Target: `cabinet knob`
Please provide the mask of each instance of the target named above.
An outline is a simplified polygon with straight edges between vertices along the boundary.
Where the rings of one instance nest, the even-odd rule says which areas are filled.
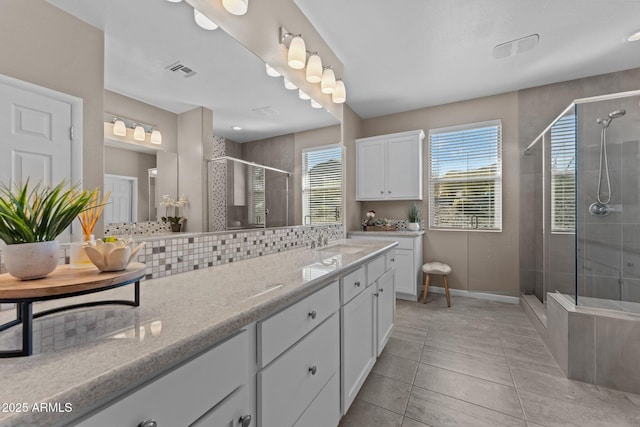
[[[388,193],[391,194],[391,190],[388,190]]]
[[[381,189],[380,194],[384,194],[384,191],[382,190]]]
[[[382,288],[380,288],[379,291],[379,293],[383,293],[384,289]]]
[[[312,374],[310,375],[315,375],[317,371],[317,365],[313,365],[315,366],[310,367],[308,371]]]
[[[353,284],[357,287],[360,287],[361,284],[360,281],[357,281]]]
[[[374,296],[379,297],[379,292],[378,294],[377,292],[373,294]]]
[[[308,313],[309,317],[311,317],[311,319],[316,319],[317,315],[317,314],[316,310],[314,310]]]
[[[391,262],[395,262],[395,258],[391,258],[390,260]]]
[[[251,423],[252,419],[252,418],[250,414],[246,414],[242,416],[239,418],[240,427],[249,427]]]
[[[151,419],[141,422],[138,426],[139,427],[157,427],[157,423],[155,420]]]

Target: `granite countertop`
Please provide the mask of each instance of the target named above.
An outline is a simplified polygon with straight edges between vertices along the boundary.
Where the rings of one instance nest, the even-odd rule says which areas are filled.
[[[425,230],[421,230],[417,231],[350,231],[346,233],[350,236],[385,236],[383,237],[392,236],[417,236],[425,234]]]
[[[366,240],[340,240],[324,248],[315,250],[303,248],[141,282],[141,305],[136,308],[121,306],[104,306],[58,313],[34,320],[34,354],[28,357],[0,359],[0,404],[27,404],[28,411],[23,413],[0,409],[0,423],[3,427],[46,426],[60,426],[209,348],[217,342],[245,326],[268,315],[321,288],[335,279],[394,247],[397,243]],[[34,304],[34,313],[50,307],[100,299],[132,299],[134,287],[126,286],[96,294]],[[21,327],[15,327],[0,333],[0,349],[18,348],[21,341]],[[51,412],[34,412],[31,407],[42,402],[57,403],[63,410]],[[0,324],[15,318],[14,309],[0,312]],[[71,404],[72,413],[64,413],[65,404]],[[362,248],[354,254],[353,246]]]

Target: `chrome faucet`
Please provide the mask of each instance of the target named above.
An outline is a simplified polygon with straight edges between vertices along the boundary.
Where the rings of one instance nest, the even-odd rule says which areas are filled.
[[[319,247],[323,247],[328,245],[330,237],[337,238],[337,234],[335,230],[333,228],[327,227],[319,230],[318,235],[316,246]]]

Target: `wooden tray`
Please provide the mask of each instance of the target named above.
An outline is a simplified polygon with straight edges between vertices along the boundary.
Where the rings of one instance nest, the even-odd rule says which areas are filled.
[[[366,231],[396,231],[396,226],[394,225],[390,225],[388,226],[363,226],[363,230]]]

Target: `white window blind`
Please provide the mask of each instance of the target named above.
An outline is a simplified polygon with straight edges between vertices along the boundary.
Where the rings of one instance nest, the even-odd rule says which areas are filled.
[[[576,146],[576,115],[569,115],[561,118],[552,126],[550,143],[551,151],[551,232],[573,232],[575,228],[575,222],[576,178],[575,174]]]
[[[266,224],[266,218],[265,211],[266,207],[265,192],[265,169],[263,168],[250,166],[249,171],[249,177],[250,181],[249,186],[250,189],[249,196],[250,203],[249,222],[258,225],[262,225]]]
[[[502,147],[501,120],[429,130],[429,172],[430,208],[429,229],[501,231],[502,227]]]
[[[342,194],[342,148],[339,144],[304,150],[302,154],[302,188],[303,210],[303,224],[329,224],[341,222]]]

